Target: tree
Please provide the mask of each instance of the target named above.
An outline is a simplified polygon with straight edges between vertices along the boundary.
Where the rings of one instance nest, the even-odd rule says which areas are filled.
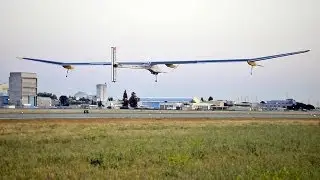
[[[202,96],[201,98],[201,102],[204,102],[204,98]]]
[[[81,105],[83,103],[81,101],[71,100],[69,98],[69,105]]]
[[[92,101],[90,99],[82,97],[82,98],[79,99],[79,101],[82,101],[80,102],[88,104]]]
[[[103,107],[102,101],[98,101],[98,107],[101,107],[99,108]]]
[[[50,97],[51,95],[51,93],[43,92],[39,92],[37,95],[37,96],[42,97]]]
[[[136,93],[134,92],[132,92],[131,97],[129,99],[129,103],[130,107],[134,108],[138,107],[138,103],[140,100],[136,95]]]
[[[128,99],[127,93],[125,89],[123,96],[123,100],[126,99]]]
[[[65,106],[69,106],[69,100],[67,96],[63,95],[61,97],[60,95],[59,102],[60,100],[60,105]]]
[[[315,108],[313,105],[309,104],[306,105],[307,110],[314,110]]]
[[[50,97],[52,99],[56,100],[57,98],[58,97],[54,94],[45,92],[39,92],[37,95],[37,96],[42,97]]]
[[[56,100],[57,100],[57,96],[54,94],[52,94],[51,99]]]
[[[208,99],[208,101],[212,101],[213,99],[213,97],[211,95]]]
[[[302,103],[298,102],[294,105],[290,106],[287,107],[288,110],[312,110],[316,108],[312,105],[310,104],[307,104],[309,105]]]
[[[123,101],[122,106],[127,108],[129,104],[128,98],[126,90],[125,90],[123,94]]]
[[[96,104],[98,103],[93,100],[91,100],[91,105],[98,105]]]

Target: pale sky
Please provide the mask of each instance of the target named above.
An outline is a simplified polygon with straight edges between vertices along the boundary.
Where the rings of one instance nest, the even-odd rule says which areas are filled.
[[[38,92],[52,92],[59,95],[63,94],[72,95],[79,91],[84,91],[90,94],[95,94],[95,85],[101,83],[108,83],[109,96],[120,97],[126,88],[128,92],[135,91],[139,97],[153,96],[158,97],[206,97],[211,96],[215,99],[228,99],[235,100],[247,97],[251,100],[260,100],[283,99],[287,96],[306,103],[310,102],[316,105],[320,98],[320,86],[319,82],[320,72],[320,43],[319,39],[320,25],[320,0],[270,0],[266,1],[248,0],[137,0],[116,0],[112,1],[104,0],[2,0],[0,4],[0,83],[8,82],[9,73],[13,71],[35,72],[38,76]],[[117,46],[117,53],[118,61],[180,60],[199,59],[242,58],[270,55],[302,50],[311,49],[311,52],[305,54],[261,62],[266,67],[254,69],[253,77],[249,74],[250,68],[246,63],[182,65],[172,72],[158,75],[158,83],[154,83],[154,76],[145,70],[118,69],[118,83],[111,83],[110,67],[78,67],[70,73],[68,78],[65,77],[66,72],[62,67],[34,62],[17,60],[16,56],[21,56],[62,61],[84,62],[89,61],[110,61],[110,46]]]

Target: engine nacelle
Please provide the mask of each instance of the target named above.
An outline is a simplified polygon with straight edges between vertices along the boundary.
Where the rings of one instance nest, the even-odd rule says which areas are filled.
[[[172,68],[177,68],[178,66],[179,65],[171,64],[165,64],[167,67]]]
[[[62,65],[63,68],[67,69],[66,77],[68,77],[68,74],[69,70],[75,69],[74,68],[74,67],[70,65]]]
[[[257,66],[256,62],[254,61],[247,61],[247,63],[251,66]]]
[[[257,67],[255,66],[263,67],[263,66],[256,63],[256,61],[247,61],[248,64],[252,67]]]
[[[74,69],[74,67],[70,65],[63,65],[63,69],[64,68],[68,70],[70,70]]]
[[[160,66],[154,65],[147,69],[149,71],[153,74],[155,75],[159,73],[164,73],[164,71],[163,71],[158,67]]]

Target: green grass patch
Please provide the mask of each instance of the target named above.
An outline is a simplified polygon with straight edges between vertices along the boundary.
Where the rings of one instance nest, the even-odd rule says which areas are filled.
[[[59,122],[5,123],[0,123],[0,175],[1,179],[177,179],[310,179],[320,179],[320,126],[300,123],[249,123],[239,124],[228,123],[223,125],[209,122],[163,122],[159,121],[149,122],[137,121],[139,122],[117,123],[63,123]]]

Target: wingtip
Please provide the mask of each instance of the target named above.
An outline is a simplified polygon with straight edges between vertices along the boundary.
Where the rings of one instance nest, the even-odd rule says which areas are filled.
[[[306,50],[302,50],[295,53],[299,54],[302,53],[306,53],[312,50],[308,49]]]
[[[25,59],[22,57],[16,57],[17,59],[21,60]]]

